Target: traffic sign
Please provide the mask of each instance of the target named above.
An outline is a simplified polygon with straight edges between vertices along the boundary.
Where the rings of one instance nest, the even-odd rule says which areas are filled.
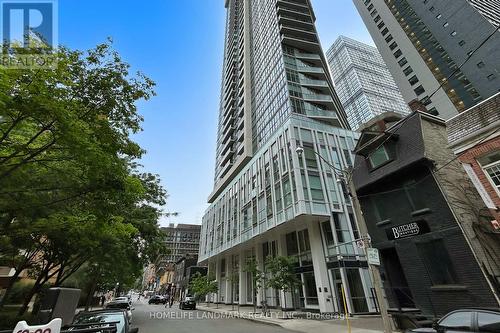
[[[367,254],[368,264],[375,265],[379,266],[380,264],[379,252],[378,249],[374,248],[367,248]]]

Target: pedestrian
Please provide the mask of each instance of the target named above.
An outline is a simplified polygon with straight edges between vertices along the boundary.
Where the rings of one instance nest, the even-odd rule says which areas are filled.
[[[166,309],[168,304],[169,304],[171,296],[170,293],[167,293],[165,296],[165,307]]]
[[[173,303],[174,303],[174,295],[171,295],[169,305],[170,309],[171,308]]]
[[[101,308],[102,306],[103,308],[106,299],[104,295],[102,295],[100,299]]]

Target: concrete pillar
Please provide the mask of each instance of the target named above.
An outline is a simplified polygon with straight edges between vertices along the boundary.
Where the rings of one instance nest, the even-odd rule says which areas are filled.
[[[225,260],[226,270],[225,268],[226,273],[225,282],[225,301],[224,299],[225,304],[231,304],[232,300],[232,293],[231,295],[232,289],[231,274],[233,273],[232,270],[232,255],[227,255],[225,256]]]
[[[290,308],[293,306],[293,302],[292,295],[290,292],[285,292],[281,290],[279,291],[280,297],[280,305],[283,309],[284,308],[286,304],[286,308]],[[286,243],[286,233],[285,235],[284,233],[279,235],[278,242],[278,256],[287,256]]]
[[[240,251],[239,254],[239,304],[241,305],[246,304],[246,272],[244,272],[244,268],[246,264],[246,260],[244,251]]]
[[[320,226],[318,222],[310,221],[308,225],[309,242],[310,242],[314,273],[316,285],[316,290],[318,294],[318,299],[320,312],[334,312],[333,295],[333,290],[331,290],[331,285],[325,257],[324,253],[323,244],[321,237]]]
[[[216,257],[215,260],[215,277],[219,287],[219,289],[221,285],[221,271],[220,267],[221,261],[219,257]],[[220,295],[220,288],[219,290],[218,292],[217,292],[213,301],[218,303],[219,301]]]
[[[260,243],[256,243],[255,246],[255,256],[257,263],[257,267],[259,271],[263,272],[264,268],[264,261],[262,248],[262,244]],[[257,298],[256,303],[259,307],[261,303],[264,298],[264,287],[262,284],[262,280],[261,282],[261,286],[257,290]]]

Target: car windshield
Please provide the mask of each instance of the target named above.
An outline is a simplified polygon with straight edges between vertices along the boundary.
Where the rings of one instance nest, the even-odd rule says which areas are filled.
[[[124,317],[122,313],[93,313],[91,314],[84,314],[80,315],[75,319],[74,324],[83,324],[100,323],[119,322],[115,324],[117,328],[117,333],[125,333],[125,322]],[[88,326],[91,328],[91,325]]]
[[[111,302],[106,305],[106,308],[121,309],[127,309],[129,308],[129,304],[126,302]]]

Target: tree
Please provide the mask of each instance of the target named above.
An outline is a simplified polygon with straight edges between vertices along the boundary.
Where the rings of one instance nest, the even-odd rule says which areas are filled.
[[[142,118],[136,108],[136,101],[154,96],[154,83],[141,73],[130,75],[129,68],[107,42],[87,52],[71,51],[63,47],[53,52],[58,62],[56,70],[8,70],[0,67],[0,263],[16,268],[6,294],[22,271],[27,271],[35,279],[35,283],[20,312],[24,312],[29,301],[52,277],[59,286],[87,263],[96,264],[104,275],[108,274],[116,279],[123,273],[132,280],[139,274],[143,264],[163,251],[163,235],[159,230],[157,221],[161,213],[158,207],[165,203],[166,195],[156,175],[140,172],[137,161],[144,152],[129,136],[141,130]],[[117,262],[121,262],[119,271],[110,268]]]
[[[286,310],[286,292],[294,292],[302,283],[298,278],[295,272],[296,262],[295,258],[291,257],[283,256],[278,256],[276,257],[268,257],[266,260],[266,265],[267,269],[270,273],[270,277],[266,281],[267,285],[266,286],[277,290],[281,290],[285,293],[283,310]]]
[[[235,283],[239,281],[239,276],[238,272],[234,270],[234,268],[231,269],[233,270],[231,270],[226,278],[226,280],[231,286],[231,299],[232,311],[234,311],[234,287]]]
[[[218,291],[218,286],[217,281],[213,280],[208,276],[204,276],[197,272],[193,277],[190,283],[190,288],[199,300],[200,299]],[[207,298],[207,307],[209,304],[209,298]]]
[[[250,273],[252,280],[252,289],[253,293],[252,298],[254,310],[254,314],[256,312],[257,302],[257,291],[261,288],[264,277],[264,276],[263,272],[259,270],[258,265],[258,264],[255,258],[250,258],[249,260],[248,258],[246,265],[243,270]]]

